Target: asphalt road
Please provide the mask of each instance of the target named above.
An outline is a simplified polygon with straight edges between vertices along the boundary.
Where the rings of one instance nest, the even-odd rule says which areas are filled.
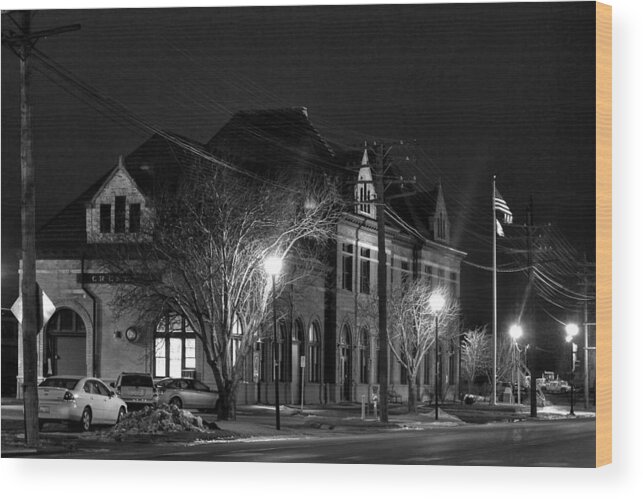
[[[267,439],[260,441],[209,442],[190,444],[124,445],[122,449],[96,449],[70,454],[50,455],[46,458],[82,459],[253,462],[364,464],[503,466],[571,467],[595,467],[595,421],[591,419],[471,425],[458,427],[438,427],[421,430],[394,430],[361,435],[345,435],[320,438]]]

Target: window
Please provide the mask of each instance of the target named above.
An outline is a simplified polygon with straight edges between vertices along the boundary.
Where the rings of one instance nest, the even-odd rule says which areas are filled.
[[[111,233],[111,204],[100,204],[100,233]]]
[[[49,321],[47,325],[47,333],[59,334],[78,335],[84,335],[86,331],[84,323],[79,315],[71,309],[66,308],[58,309]]]
[[[320,382],[321,376],[321,355],[320,332],[318,323],[315,321],[310,325],[309,332],[309,382],[316,383]]]
[[[359,208],[361,212],[369,214],[371,213],[371,204],[367,201],[370,201],[370,194],[365,184],[360,184],[359,191],[359,199],[360,203]]]
[[[196,341],[193,329],[185,318],[174,314],[167,314],[159,321],[155,333],[154,349],[155,353],[154,372],[154,377],[172,377],[177,378],[184,377],[184,369],[193,371],[196,367]]]
[[[370,294],[370,250],[365,248],[360,248],[360,292],[366,294]]]
[[[432,284],[433,272],[433,267],[429,265],[427,265],[424,267],[424,271],[428,284],[430,285]]]
[[[409,278],[410,274],[409,273],[409,262],[407,261],[402,261],[401,264],[401,277],[402,285],[403,287],[407,285]]]
[[[138,203],[134,203],[129,205],[129,233],[138,233],[140,230],[140,225],[141,205]]]
[[[440,268],[439,270],[438,268],[438,285],[443,285],[445,281],[445,270]]]
[[[237,316],[233,321],[231,333],[231,352],[232,366],[236,365],[238,357],[239,350],[241,347],[242,333],[243,333],[240,321]],[[243,378],[243,372],[242,374],[242,380]]]
[[[342,289],[352,291],[353,277],[353,245],[344,243],[342,246]]]
[[[125,233],[125,223],[126,201],[126,196],[115,196],[115,214],[114,233]]]
[[[390,274],[391,286],[393,285],[394,277],[394,259],[392,255],[391,254],[390,261]]]
[[[364,384],[369,382],[370,349],[369,334],[368,329],[362,328],[360,336],[359,349],[359,382]]]

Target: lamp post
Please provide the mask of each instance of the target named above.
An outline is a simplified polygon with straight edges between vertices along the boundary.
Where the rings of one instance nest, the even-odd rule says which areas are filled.
[[[579,329],[576,324],[571,323],[566,325],[565,329],[566,333],[566,342],[570,343],[570,411],[570,415],[574,416],[574,370],[575,366],[574,351],[574,344],[573,339],[578,333]]]
[[[439,293],[433,293],[429,299],[429,305],[435,316],[435,388],[434,392],[435,418],[436,422],[438,419],[438,372],[439,350],[438,319],[438,315],[444,306],[445,304],[445,299],[443,295]]]
[[[276,306],[276,296],[275,291],[276,287],[275,283],[276,277],[281,271],[282,265],[282,259],[274,256],[266,259],[265,264],[264,263],[267,274],[271,276],[272,284],[272,297],[273,319],[273,349],[274,365],[273,367],[275,387],[275,400],[276,422],[276,429],[280,430],[279,392],[279,353],[277,339]]]
[[[515,324],[510,327],[509,334],[513,340],[514,352],[512,355],[512,359],[514,367],[516,373],[517,389],[517,402],[520,406],[521,402],[521,392],[520,365],[520,358],[518,354],[518,362],[516,365],[515,358],[517,353],[519,354],[517,343],[518,339],[522,336],[523,332],[520,325]]]

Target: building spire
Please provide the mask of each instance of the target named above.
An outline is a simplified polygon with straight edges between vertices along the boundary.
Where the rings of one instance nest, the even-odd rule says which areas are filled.
[[[365,166],[369,165],[368,149],[367,148],[365,143],[364,151],[361,163],[361,166]]]

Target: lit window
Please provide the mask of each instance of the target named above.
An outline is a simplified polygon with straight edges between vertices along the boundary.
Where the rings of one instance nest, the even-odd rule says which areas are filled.
[[[191,376],[196,368],[196,340],[193,330],[186,319],[176,314],[168,314],[163,316],[157,325],[154,343],[155,347],[154,376],[159,377],[169,376],[178,378],[187,376],[185,370],[192,371]]]

